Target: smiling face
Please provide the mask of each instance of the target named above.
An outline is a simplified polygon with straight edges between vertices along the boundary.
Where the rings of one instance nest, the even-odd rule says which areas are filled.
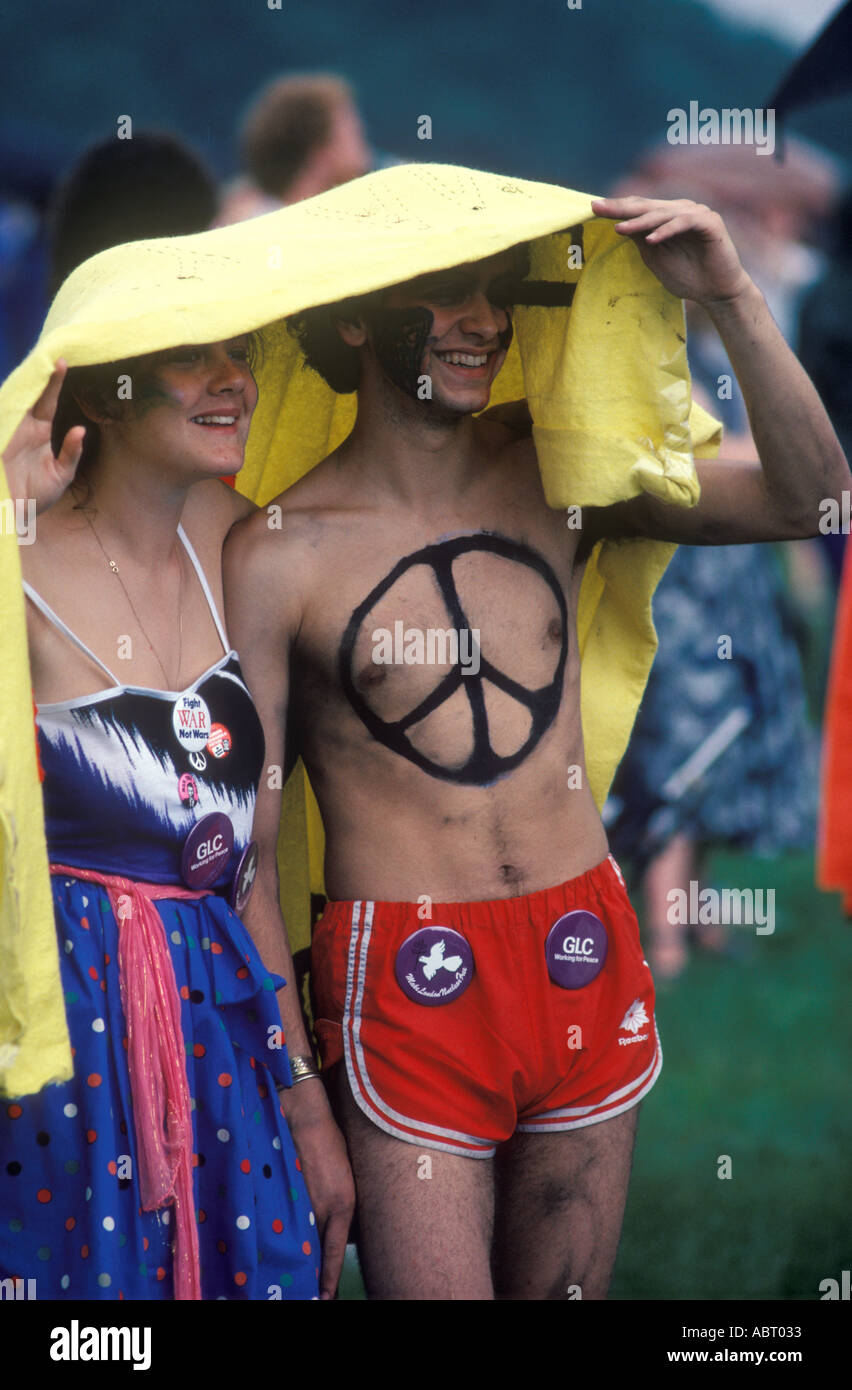
[[[249,362],[249,338],[242,336],[224,342],[170,349],[138,359],[129,373],[133,397],[119,412],[97,416],[103,442],[109,450],[115,448],[131,452],[138,463],[167,468],[185,481],[231,475],[241,468],[249,427],[257,399],[257,389]]]
[[[436,404],[452,414],[471,414],[487,406],[493,380],[505,360],[513,331],[507,306],[511,304],[511,287],[517,277],[517,257],[511,250],[486,259],[425,275],[385,292],[382,306],[371,312],[368,321],[368,340],[385,375],[406,393],[419,399],[418,386],[420,377],[429,376],[432,396],[427,403],[434,412]]]

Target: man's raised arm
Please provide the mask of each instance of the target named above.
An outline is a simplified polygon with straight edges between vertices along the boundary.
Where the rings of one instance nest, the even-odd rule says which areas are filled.
[[[266,513],[260,512],[235,527],[228,539],[223,560],[228,630],[263,726],[266,748],[264,767],[277,766],[284,772],[289,765],[286,741],[290,653],[301,615],[296,573],[284,532],[268,530]],[[324,1248],[320,1296],[332,1298],[341,1272],[354,1201],[354,1189],[343,1137],[334,1122],[321,1079],[305,1079],[278,1093],[302,1164]],[[290,948],[280,907],[276,852],[282,800],[281,789],[271,789],[265,770],[259,786],[253,834],[261,850],[254,890],[242,916],[268,969],[283,976],[288,983],[278,994],[286,1043],[291,1056],[311,1054],[298,994]]]
[[[594,536],[644,536],[684,543],[717,544],[804,538],[819,533],[820,504],[831,498],[840,502],[843,489],[850,487],[849,466],[816,390],[782,336],[760,291],[744,270],[721,217],[704,206],[688,202],[629,197],[594,201],[595,214],[616,220],[616,230],[633,239],[645,263],[672,294],[701,303],[710,316],[725,347],[744,398],[760,463],[700,459],[696,464],[703,495],[694,509],[671,505],[643,496],[588,515]]]

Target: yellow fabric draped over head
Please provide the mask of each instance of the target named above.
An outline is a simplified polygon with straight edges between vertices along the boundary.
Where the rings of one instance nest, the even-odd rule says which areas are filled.
[[[527,398],[547,501],[554,508],[603,506],[647,492],[678,505],[695,505],[700,491],[692,457],[718,448],[720,426],[691,401],[683,309],[646,268],[633,245],[591,214],[591,196],[554,186],[448,166],[422,164],[392,167],[250,222],[191,236],[137,242],[105,250],[77,269],[61,287],[33,351],[0,389],[0,450],[43,389],[59,356],[73,366],[107,362],[186,343],[216,341],[250,330],[265,329],[258,378],[260,396],[239,489],[263,507],[342,441],[355,419],[355,396],[337,396],[305,365],[297,343],[281,321],[285,316],[531,242],[530,280],[574,285],[573,301],[560,307],[516,306],[514,343],[492,392],[492,404]],[[22,1094],[70,1074],[34,747],[23,599],[13,527],[0,532],[0,801],[4,887],[0,905],[0,1088]],[[601,543],[587,565],[579,607],[582,716],[590,787],[601,806],[627,742],[655,651],[650,599],[675,547],[639,540]],[[308,889],[322,889],[322,831],[300,764],[288,783],[280,844],[283,896],[294,950],[308,937]]]

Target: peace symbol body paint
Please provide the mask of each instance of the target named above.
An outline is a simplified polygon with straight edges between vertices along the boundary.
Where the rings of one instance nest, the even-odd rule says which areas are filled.
[[[455,783],[486,786],[519,765],[534,749],[556,717],[560,703],[568,651],[568,614],[566,600],[556,575],[544,559],[524,543],[481,532],[436,543],[402,558],[354,610],[341,641],[338,663],[340,684],[351,706],[367,729],[380,743],[433,776]],[[476,660],[463,665],[457,661],[433,690],[410,711],[397,720],[382,720],[354,681],[353,668],[354,649],[366,619],[397,581],[413,567],[428,566],[432,571],[452,628],[462,638],[480,631],[469,622],[460,601],[453,573],[453,562],[461,556],[478,552],[496,555],[538,575],[549,588],[559,612],[559,654],[551,681],[530,691],[488,659],[486,642],[479,636],[476,645]],[[462,766],[448,766],[418,750],[408,732],[462,690],[469,704],[472,730],[472,750]],[[484,689],[486,682],[520,705],[529,716],[529,733],[520,748],[508,755],[497,754],[491,742]]]

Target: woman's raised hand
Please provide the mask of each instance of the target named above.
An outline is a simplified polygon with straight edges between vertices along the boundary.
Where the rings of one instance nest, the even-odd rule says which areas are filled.
[[[51,443],[51,431],[61,388],[68,368],[65,360],[59,359],[45,390],[25,416],[11,438],[2,456],[11,497],[15,499],[34,499],[37,512],[44,511],[59,499],[73,480],[81,457],[86,427],[74,426],[65,436],[58,457],[54,455]]]

